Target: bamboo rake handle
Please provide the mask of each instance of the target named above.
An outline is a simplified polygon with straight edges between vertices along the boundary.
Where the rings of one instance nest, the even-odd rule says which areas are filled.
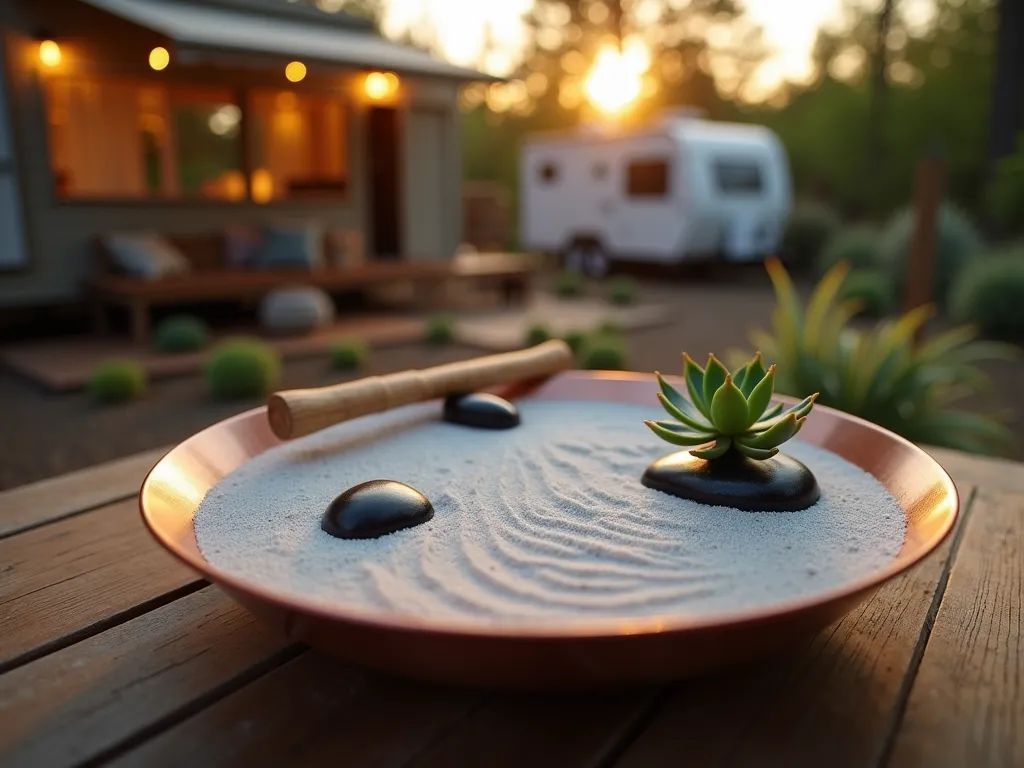
[[[572,367],[573,355],[568,345],[562,340],[551,340],[531,348],[427,368],[365,378],[326,387],[281,391],[270,396],[268,403],[268,418],[272,431],[281,439],[297,438],[357,417],[453,394],[471,392],[496,385],[544,377]]]

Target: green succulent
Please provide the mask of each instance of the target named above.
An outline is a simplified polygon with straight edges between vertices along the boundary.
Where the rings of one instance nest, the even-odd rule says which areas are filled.
[[[775,379],[775,364],[765,370],[759,351],[753,359],[731,373],[714,355],[710,355],[706,367],[702,369],[684,352],[684,379],[690,396],[688,400],[656,373],[660,389],[657,397],[663,408],[677,421],[645,421],[646,425],[660,438],[672,444],[691,447],[691,455],[707,460],[716,459],[726,454],[731,448],[752,459],[765,460],[777,454],[780,445],[796,435],[813,407],[817,394],[811,395],[787,410],[783,404],[770,405]]]

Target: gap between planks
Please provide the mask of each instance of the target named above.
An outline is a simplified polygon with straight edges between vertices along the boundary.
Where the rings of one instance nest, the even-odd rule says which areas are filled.
[[[52,522],[85,512],[118,501],[136,496],[147,473],[171,447],[166,446],[155,449],[9,490],[0,492],[0,540]]]

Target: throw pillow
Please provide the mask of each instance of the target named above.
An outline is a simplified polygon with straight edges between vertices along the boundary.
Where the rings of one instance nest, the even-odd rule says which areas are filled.
[[[268,227],[264,229],[262,245],[260,249],[259,266],[264,269],[302,269],[311,270],[319,268],[323,263],[322,233],[318,227],[308,225],[300,227]]]
[[[224,263],[230,269],[244,269],[254,266],[259,260],[261,253],[262,240],[260,231],[253,227],[240,226],[236,227],[228,227],[224,233]]]
[[[187,273],[190,268],[189,262],[179,250],[164,237],[156,233],[140,232],[138,233],[115,233],[104,237],[104,244],[116,267],[124,273],[147,280],[154,280],[168,276]]]

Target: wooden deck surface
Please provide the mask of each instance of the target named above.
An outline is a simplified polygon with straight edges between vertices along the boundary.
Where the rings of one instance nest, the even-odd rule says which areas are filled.
[[[870,601],[786,656],[705,679],[623,690],[582,693],[498,693],[427,686],[359,669],[280,639],[219,591],[183,568],[157,545],[139,521],[134,494],[160,450],[0,494],[0,766],[344,765],[349,766],[728,766],[1024,766],[1024,648],[1021,619],[1024,584],[1024,466],[938,450],[932,452],[954,477],[964,500],[956,531],[935,555],[879,591]]]

